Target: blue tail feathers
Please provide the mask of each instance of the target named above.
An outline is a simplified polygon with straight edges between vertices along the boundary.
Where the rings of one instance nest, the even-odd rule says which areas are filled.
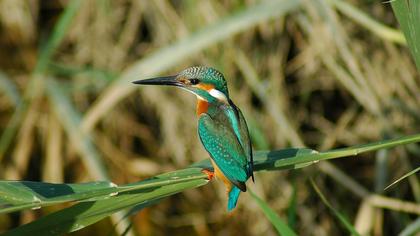
[[[232,186],[232,188],[229,193],[228,200],[228,212],[232,211],[236,206],[241,190],[237,187],[236,186]]]

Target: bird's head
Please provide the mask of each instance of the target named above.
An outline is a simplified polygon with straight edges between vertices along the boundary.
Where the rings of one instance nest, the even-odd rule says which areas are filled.
[[[210,103],[214,103],[219,102],[227,103],[229,98],[227,83],[222,73],[213,68],[209,67],[190,67],[180,72],[179,74],[171,76],[160,77],[149,79],[134,81],[133,83],[137,84],[150,85],[166,85],[178,87],[182,88],[196,95],[200,99],[204,100]]]

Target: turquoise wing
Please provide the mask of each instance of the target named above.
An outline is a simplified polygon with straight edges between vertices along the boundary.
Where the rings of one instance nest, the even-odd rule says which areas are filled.
[[[232,183],[243,191],[246,191],[245,181],[250,177],[248,167],[249,169],[248,159],[240,142],[235,133],[230,129],[225,127],[219,122],[212,119],[210,115],[203,113],[200,117],[198,127],[199,136],[201,141],[213,160],[223,173]]]
[[[248,163],[248,175],[251,176],[253,181],[254,181],[253,170],[253,156],[251,140],[249,136],[249,133],[245,118],[244,117],[240,109],[232,102],[230,102],[230,104],[235,111],[236,109],[236,115],[238,122],[238,128],[240,139],[241,145],[247,157]]]

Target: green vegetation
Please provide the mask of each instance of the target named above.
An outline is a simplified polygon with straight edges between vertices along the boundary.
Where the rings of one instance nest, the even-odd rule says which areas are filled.
[[[135,207],[137,211],[163,198],[190,188],[202,186],[208,182],[206,174],[202,173],[203,168],[207,169],[211,168],[210,160],[206,160],[195,164],[188,168],[160,175],[135,183],[118,186],[111,182],[96,182],[80,184],[52,184],[39,182],[21,181],[0,181],[0,214],[29,209],[39,209],[46,206],[74,201],[82,201],[70,207],[43,217],[38,220],[8,232],[11,235],[22,235],[32,233],[43,235],[57,235],[81,229],[125,208]],[[285,169],[294,169],[304,167],[322,160],[331,159],[350,155],[354,156],[364,152],[416,142],[420,142],[420,135],[417,135],[398,139],[369,144],[358,147],[353,147],[319,153],[309,149],[286,149],[269,152],[256,152],[255,157],[255,171]],[[251,195],[264,212],[280,234],[287,235],[295,235],[292,231],[266,203],[251,191]],[[314,188],[324,202],[353,234],[358,234],[348,221],[336,210],[328,202],[317,187]]]
[[[201,235],[242,233],[248,235],[346,235],[413,235],[420,230],[420,185],[418,179],[420,147],[420,93],[419,72],[420,53],[419,2],[411,0],[396,0],[391,2],[326,0],[302,1],[279,0],[257,1],[84,1],[23,1],[5,0],[0,2],[0,153],[0,232],[12,235],[58,235],[79,230],[76,234],[126,235]],[[222,182],[207,180],[201,169],[210,167],[207,155],[198,140],[193,96],[163,88],[138,89],[131,81],[174,72],[196,64],[217,67],[228,79],[231,97],[245,114],[256,150],[278,150],[256,152],[256,183],[248,182],[249,193],[242,194],[236,210],[228,216],[225,209],[226,197]],[[326,161],[340,157],[349,157],[335,161]]]

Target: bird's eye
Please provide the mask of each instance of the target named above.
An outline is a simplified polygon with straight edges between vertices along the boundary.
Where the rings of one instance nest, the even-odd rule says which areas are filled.
[[[195,78],[191,79],[190,78],[190,83],[193,85],[195,85],[199,83],[200,82],[199,79]]]

